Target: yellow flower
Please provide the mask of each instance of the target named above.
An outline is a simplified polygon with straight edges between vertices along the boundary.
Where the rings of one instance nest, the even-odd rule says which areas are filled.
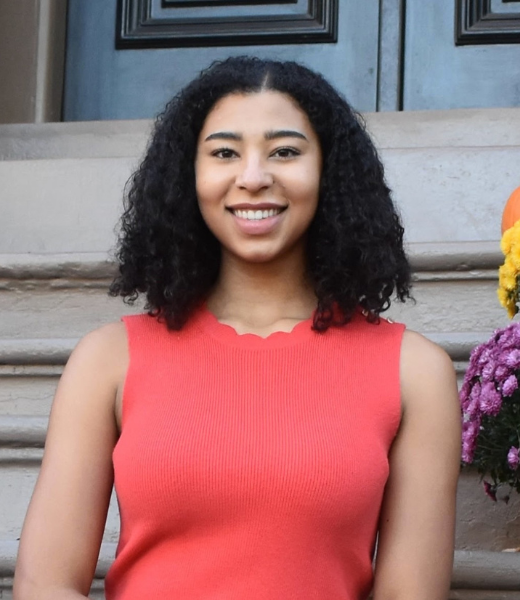
[[[507,257],[510,258],[511,261],[517,271],[520,269],[520,244],[514,243],[511,247],[510,253],[509,253]]]
[[[507,307],[508,302],[509,298],[509,293],[502,287],[497,288],[497,293],[499,301],[502,306]]]
[[[499,287],[497,291],[499,301],[501,305],[505,307],[511,319],[518,311],[520,270],[520,219],[510,228],[504,232],[501,241],[501,249],[505,257],[504,263],[499,269]]]
[[[518,273],[508,256],[506,258],[505,262],[499,269],[499,283],[502,288],[506,290],[511,292],[515,290],[517,286],[517,277]]]
[[[504,233],[501,240],[501,249],[503,254],[506,255],[510,252],[511,248],[512,241],[513,239],[514,227],[510,227],[512,228],[507,229]]]
[[[506,307],[509,318],[511,318],[511,319],[517,314],[518,310],[518,308],[515,303],[511,303]]]
[[[509,292],[500,287],[499,287],[497,291],[498,298],[500,303],[507,311],[509,317],[513,318],[518,311],[516,304],[516,295]]]
[[[508,276],[517,276],[518,274],[518,269],[516,268],[514,260],[511,252],[505,257],[504,264],[505,270]]]
[[[515,297],[514,293],[511,292],[507,290],[502,287],[497,288],[497,293],[500,304],[506,308],[514,302]]]

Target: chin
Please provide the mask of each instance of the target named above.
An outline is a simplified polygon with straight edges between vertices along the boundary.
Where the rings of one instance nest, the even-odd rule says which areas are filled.
[[[277,259],[277,255],[275,254],[263,252],[258,251],[245,254],[236,255],[239,259],[246,263],[259,264],[272,262]]]
[[[270,243],[265,243],[267,240],[254,240],[246,243],[231,244],[227,246],[227,252],[236,260],[246,263],[258,264],[261,263],[268,263],[280,257],[283,253],[279,247]]]

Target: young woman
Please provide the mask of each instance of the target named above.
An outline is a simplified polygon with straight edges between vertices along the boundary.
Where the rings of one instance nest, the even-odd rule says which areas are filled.
[[[418,334],[379,317],[395,294],[402,301],[408,296],[410,272],[402,244],[403,234],[377,154],[359,120],[342,97],[320,76],[299,65],[248,58],[232,58],[212,66],[172,100],[158,120],[150,146],[129,190],[119,249],[120,270],[111,292],[131,300],[144,293],[149,314],[132,316],[88,334],[74,350],[60,382],[52,410],[43,465],[24,526],[15,581],[15,599],[64,600],[86,598],[93,576],[114,479],[121,513],[120,543],[106,582],[107,600],[167,599],[186,600],[365,600],[372,590],[374,600],[441,600],[447,597],[452,563],[455,494],[460,450],[459,412],[453,368],[447,354]],[[375,575],[372,566],[377,539]]]

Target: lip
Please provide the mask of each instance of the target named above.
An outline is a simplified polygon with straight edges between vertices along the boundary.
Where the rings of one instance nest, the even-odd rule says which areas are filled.
[[[229,206],[226,206],[226,209],[230,211],[239,210],[268,210],[273,209],[277,210],[281,209],[283,211],[288,207],[285,205],[281,205],[274,203],[264,202],[259,203],[241,203]]]
[[[249,235],[265,235],[271,233],[279,224],[284,217],[285,210],[271,217],[263,218],[265,219],[252,220],[241,218],[235,215],[231,210],[264,210],[284,208],[278,205],[268,204],[267,203],[254,205],[248,204],[234,205],[233,207],[229,207],[230,214],[234,221],[235,225],[242,234]]]

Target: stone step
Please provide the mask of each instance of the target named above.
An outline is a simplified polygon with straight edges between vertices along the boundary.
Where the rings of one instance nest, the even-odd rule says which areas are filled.
[[[152,120],[118,120],[112,121],[62,122],[34,124],[12,124],[0,125],[0,161],[27,161],[31,160],[91,158],[92,157],[105,158],[138,157],[145,148],[152,124]],[[501,135],[506,135],[505,129]]]
[[[117,299],[107,297],[107,292],[115,267],[101,252],[63,255],[0,255],[0,338],[61,338],[63,330],[77,339],[90,330],[107,322],[119,319],[122,314],[142,310],[142,302],[132,309]],[[491,331],[508,323],[505,311],[496,300],[497,269],[502,260],[498,241],[490,242],[477,242],[409,244],[409,253],[414,270],[416,303],[394,304],[388,314],[392,318],[406,322],[409,328],[424,332],[463,331],[472,332],[477,324],[480,331]]]
[[[31,415],[37,417],[48,417],[52,401],[59,378],[63,369],[62,365],[8,365],[0,365],[0,415]]]
[[[433,148],[498,147],[519,145],[520,135],[517,125],[520,121],[520,112],[518,108],[499,108],[495,109],[468,109],[366,113],[362,117],[377,146],[383,150],[397,148]],[[54,158],[117,157],[136,157],[144,150],[153,122],[148,119],[137,120],[97,121],[30,124],[0,124],[0,161],[21,160],[34,160]]]

